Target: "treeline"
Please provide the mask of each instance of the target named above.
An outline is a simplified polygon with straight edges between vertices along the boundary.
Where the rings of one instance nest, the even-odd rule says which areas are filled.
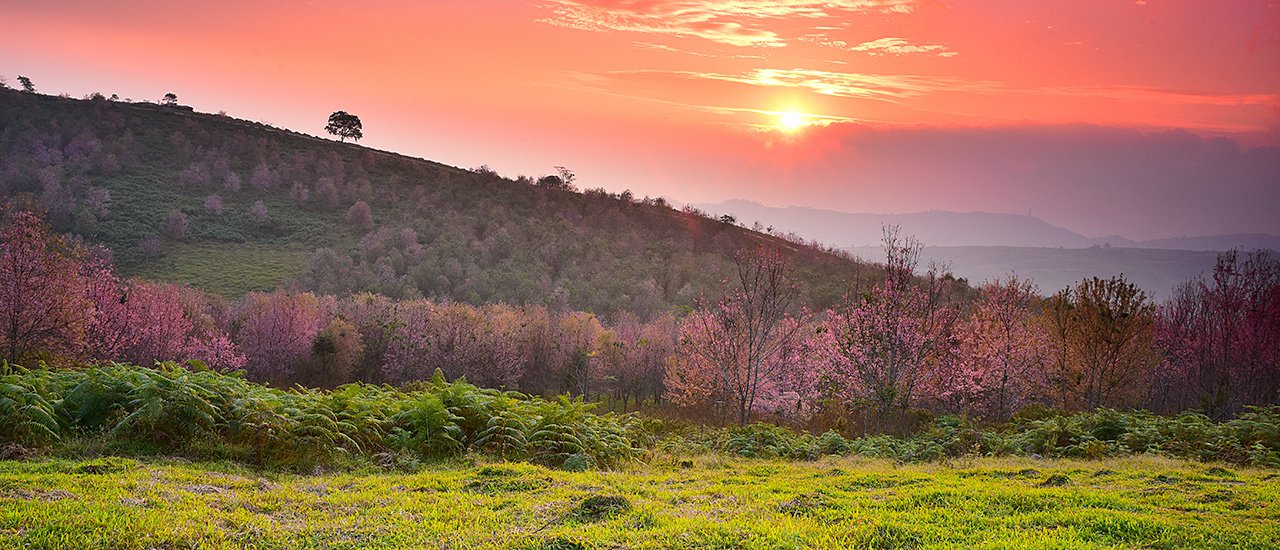
[[[147,365],[160,361],[196,361],[220,371],[245,370],[251,379],[281,386],[296,384],[327,388],[357,381],[400,384],[428,378],[438,370],[450,379],[465,378],[482,386],[550,395],[565,393],[591,397],[609,396],[623,405],[662,400],[664,368],[677,343],[678,320],[669,313],[643,320],[629,313],[617,314],[607,326],[595,314],[536,306],[472,305],[423,299],[398,300],[367,293],[344,297],[298,292],[251,293],[233,302],[183,286],[124,279],[114,273],[108,261],[56,234],[33,212],[17,210],[7,212],[0,234],[0,349],[8,362],[29,365],[40,362],[67,367],[118,360]]]
[[[505,178],[484,167],[467,170],[300,135],[230,117],[178,111],[154,105],[113,102],[98,95],[82,101],[0,89],[0,195],[38,201],[56,232],[69,232],[110,249],[121,272],[134,275],[158,259],[201,254],[201,246],[223,243],[256,243],[286,254],[308,253],[304,267],[278,274],[278,283],[333,296],[369,292],[399,299],[425,298],[440,302],[503,303],[589,311],[606,316],[625,311],[647,318],[693,302],[730,272],[733,250],[766,243],[790,248],[811,300],[826,305],[839,299],[841,281],[863,265],[821,247],[753,232],[697,212],[674,211],[663,199],[592,189],[576,193],[571,172],[542,177]],[[200,286],[213,274],[184,270],[179,281]],[[203,268],[232,271],[253,266],[226,265]]]
[[[738,256],[739,273],[718,300],[705,300],[681,325],[680,344],[664,379],[671,399],[744,424],[761,415],[812,425],[827,425],[858,433],[911,431],[929,414],[959,414],[997,424],[1021,411],[1050,408],[1066,411],[1143,408],[1167,414],[1196,409],[1216,419],[1226,419],[1250,407],[1280,403],[1280,258],[1269,252],[1222,254],[1212,275],[1180,285],[1173,299],[1160,305],[1122,277],[1090,278],[1043,299],[1033,284],[1011,276],[982,285],[975,300],[958,299],[952,281],[932,270],[917,274],[919,244],[887,231],[884,279],[852,288],[841,306],[812,312],[801,306],[786,256],[764,248]]]
[[[28,210],[7,212],[0,247],[0,348],[10,363],[70,366],[120,360],[141,364],[188,359],[221,371],[245,370],[250,379],[285,386],[334,387],[354,381],[401,384],[425,379],[437,371],[485,386],[548,395],[567,393],[594,398],[607,397],[622,407],[669,402],[701,416],[743,424],[761,418],[852,433],[910,431],[931,414],[959,414],[995,424],[1031,408],[1083,411],[1104,407],[1173,413],[1193,409],[1223,420],[1253,405],[1275,404],[1280,391],[1277,357],[1280,329],[1280,261],[1268,253],[1223,254],[1212,276],[1183,284],[1172,301],[1158,305],[1122,278],[1089,279],[1044,299],[1032,284],[1012,277],[983,285],[973,300],[963,293],[964,285],[934,271],[917,272],[918,244],[889,232],[887,261],[878,277],[856,280],[840,307],[808,310],[788,256],[772,248],[745,249],[737,256],[735,275],[686,314],[641,317],[623,312],[605,320],[591,313],[543,306],[473,305],[424,299],[399,300],[368,293],[342,297],[280,290],[230,301],[179,286],[124,279],[113,273],[109,261],[60,236]]]

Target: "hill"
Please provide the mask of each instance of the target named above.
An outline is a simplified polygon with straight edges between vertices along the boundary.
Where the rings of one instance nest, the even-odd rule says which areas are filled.
[[[6,198],[42,204],[55,228],[109,248],[124,274],[188,284],[229,296],[285,285],[336,294],[370,290],[393,297],[421,296],[443,300],[558,305],[606,314],[626,310],[643,315],[690,303],[701,293],[720,284],[737,249],[764,244],[789,249],[814,306],[832,303],[843,291],[843,280],[861,266],[847,257],[672,208],[663,200],[608,193],[601,189],[575,192],[557,178],[504,178],[485,168],[470,170],[292,132],[252,122],[180,108],[92,99],[80,100],[4,90],[0,92],[0,190]],[[368,204],[370,216],[362,217],[358,203]]]

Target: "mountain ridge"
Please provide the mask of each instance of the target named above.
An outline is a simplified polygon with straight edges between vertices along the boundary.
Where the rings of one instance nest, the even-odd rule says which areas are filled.
[[[1093,246],[1202,251],[1224,251],[1232,248],[1280,250],[1280,236],[1258,233],[1244,233],[1137,240],[1115,235],[1092,238],[1027,214],[969,211],[964,212],[939,210],[897,214],[849,212],[801,206],[770,206],[744,199],[731,199],[715,203],[696,203],[691,206],[716,214],[730,215],[745,223],[756,221],[775,227],[775,231],[792,232],[804,237],[842,248],[872,246],[878,243],[881,225],[899,225],[904,233],[916,236],[925,246],[952,247],[992,246],[1054,248],[1088,248]]]

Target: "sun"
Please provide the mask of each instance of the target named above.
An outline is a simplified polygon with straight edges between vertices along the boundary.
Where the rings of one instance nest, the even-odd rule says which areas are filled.
[[[781,130],[787,132],[794,132],[810,124],[810,121],[806,115],[793,111],[787,111],[778,114],[778,125]]]

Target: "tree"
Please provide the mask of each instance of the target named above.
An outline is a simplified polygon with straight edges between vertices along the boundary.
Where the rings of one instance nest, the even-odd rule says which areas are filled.
[[[50,233],[49,226],[30,211],[8,212],[0,231],[0,347],[3,351],[3,358],[11,362],[30,359],[35,352],[44,352],[59,356],[74,356],[79,354],[84,340],[86,328],[93,316],[93,304],[88,295],[88,279],[82,269],[85,251]]]
[[[680,350],[667,373],[667,386],[675,401],[688,403],[717,398],[727,400],[735,420],[745,426],[765,389],[775,386],[791,374],[789,370],[797,366],[791,356],[802,340],[803,320],[790,316],[800,294],[793,278],[791,264],[780,250],[761,248],[735,254],[736,280],[727,282],[722,297],[714,303],[700,298],[697,312],[686,320],[681,331]]]
[[[550,189],[571,190],[575,189],[576,175],[570,170],[562,166],[555,166],[557,174],[544,176],[538,179],[536,183],[537,186]]]
[[[222,215],[224,208],[223,202],[219,195],[208,195],[203,203],[203,207],[205,211],[216,216]]]
[[[1003,422],[1024,402],[1037,392],[1042,382],[1042,368],[1049,355],[1049,338],[1041,325],[1033,322],[1032,308],[1037,300],[1037,292],[1033,283],[1011,276],[983,285],[980,290],[981,295],[968,317],[960,321],[955,331],[958,344],[949,376],[937,393],[956,397],[963,409],[981,414],[991,420]]]
[[[1259,250],[1250,253],[1242,260],[1239,252],[1234,250],[1220,255],[1210,278],[1200,277],[1180,285],[1172,298],[1158,309],[1155,332],[1165,354],[1159,368],[1155,407],[1170,412],[1196,407],[1213,418],[1222,420],[1246,406],[1273,404],[1280,398],[1280,261],[1274,254]]]
[[[362,231],[366,231],[373,227],[373,223],[370,206],[364,201],[357,201],[349,208],[346,218],[348,223],[353,227]]]
[[[1057,403],[1065,408],[1086,410],[1101,407],[1123,407],[1135,405],[1145,392],[1153,370],[1159,359],[1153,333],[1155,308],[1144,292],[1121,276],[1106,279],[1092,278],[1081,281],[1076,287],[1065,289],[1047,300],[1041,316],[1051,338],[1053,353],[1047,368],[1048,383]]]
[[[30,78],[26,76],[20,75],[17,77],[23,91],[29,93],[34,93],[36,89]]]
[[[179,240],[183,240],[187,238],[189,231],[189,222],[186,214],[178,210],[171,210],[168,215],[164,227],[164,233],[171,238]]]
[[[247,296],[238,317],[240,326],[236,336],[237,343],[247,358],[246,368],[256,379],[279,382],[293,380],[297,369],[311,354],[315,339],[322,326],[322,313],[318,299],[310,293],[289,293],[278,291],[269,294],[252,293]]]
[[[162,97],[161,104],[165,106],[176,106],[178,103],[176,94],[172,92],[168,92]]]
[[[316,335],[311,347],[311,354],[302,378],[310,386],[325,388],[332,388],[354,381],[354,366],[360,357],[362,350],[359,333],[354,325],[342,319],[332,319],[325,328]]]
[[[885,228],[884,241],[886,257],[884,282],[864,292],[847,294],[842,308],[827,312],[824,332],[828,340],[825,352],[824,376],[839,396],[853,403],[869,406],[873,430],[882,432],[892,429],[926,389],[940,387],[935,378],[941,374],[941,367],[949,351],[951,328],[956,316],[954,310],[944,304],[950,289],[949,281],[931,268],[924,278],[923,284],[917,283],[915,272],[921,246],[914,238],[901,238],[896,227]]]
[[[278,174],[274,171],[264,162],[258,164],[255,168],[250,178],[250,184],[256,191],[263,192],[267,191],[275,187],[278,183],[280,178]]]
[[[324,129],[329,133],[340,137],[340,141],[350,138],[357,141],[363,137],[362,130],[362,124],[360,120],[357,116],[341,111],[336,111],[329,116],[328,123]]]
[[[253,223],[260,226],[265,225],[269,220],[269,214],[268,209],[264,203],[260,201],[255,201],[250,210],[250,218]]]

